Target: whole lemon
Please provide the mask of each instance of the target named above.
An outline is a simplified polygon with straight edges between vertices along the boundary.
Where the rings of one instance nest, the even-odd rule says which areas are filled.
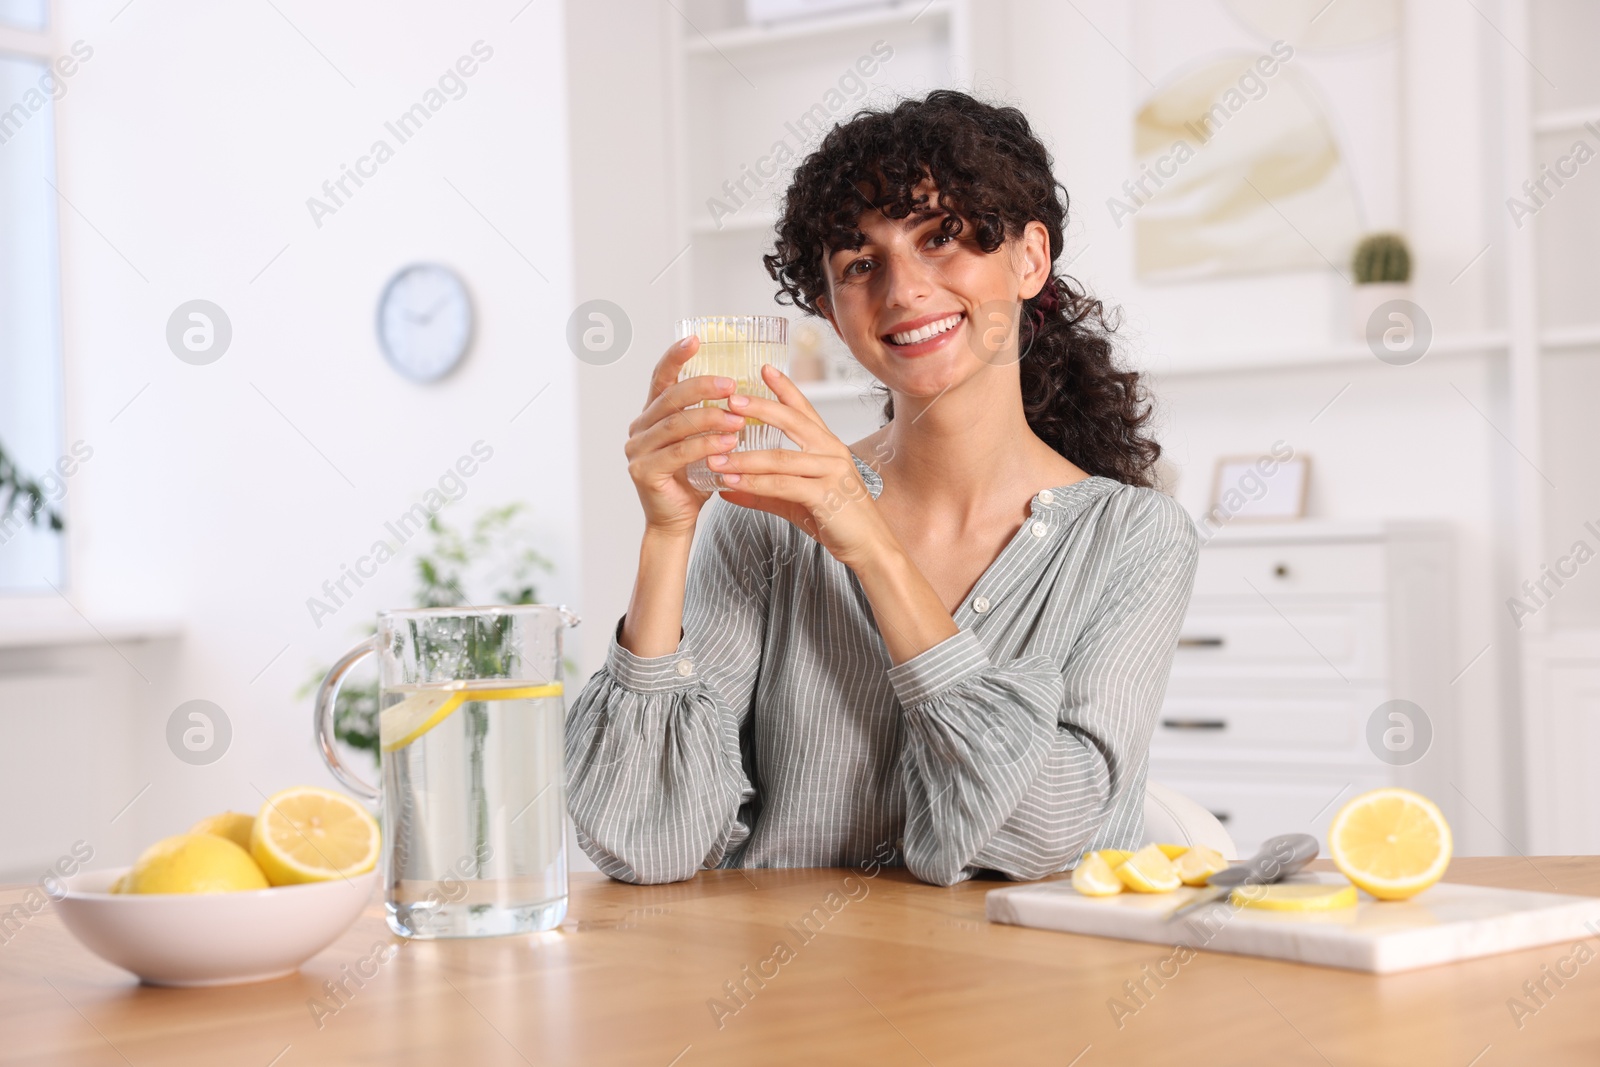
[[[251,834],[255,816],[229,811],[203,819],[190,828],[189,834],[207,833],[226,838],[249,852]]]
[[[155,843],[144,851],[126,877],[122,891],[129,893],[217,893],[268,888],[268,883],[260,868],[246,851],[232,841],[210,833],[189,833],[169,837]]]

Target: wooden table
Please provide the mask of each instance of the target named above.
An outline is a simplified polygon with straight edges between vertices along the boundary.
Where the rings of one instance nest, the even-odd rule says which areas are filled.
[[[636,888],[591,875],[574,875],[569,919],[558,931],[519,938],[403,943],[389,935],[376,905],[338,942],[289,979],[196,991],[146,987],[81,948],[49,910],[38,914],[0,949],[0,1064],[195,1065],[416,1064],[420,1065],[625,1064],[686,1067],[713,1063],[1162,1065],[1242,1064],[1477,1067],[1600,1064],[1600,953],[1595,953],[1540,1006],[1522,988],[1574,949],[1560,944],[1385,978],[1203,951],[1136,1003],[1125,988],[1172,953],[1165,947],[988,924],[982,898],[996,881],[930,888],[891,868],[869,878],[857,870],[706,871],[689,883]],[[1600,858],[1458,858],[1449,872],[1454,881],[1600,896]],[[391,940],[403,947],[340,1006],[323,987]],[[0,890],[0,910],[22,898],[20,889]],[[1511,1001],[1538,1009],[1517,1019]],[[1113,999],[1138,1011],[1113,1013]]]

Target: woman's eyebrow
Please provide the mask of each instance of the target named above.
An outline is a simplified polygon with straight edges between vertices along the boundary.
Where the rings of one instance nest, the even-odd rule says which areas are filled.
[[[935,220],[940,220],[953,213],[947,208],[926,208],[913,210],[904,220],[888,220],[900,224],[903,228],[917,229]],[[862,229],[863,243],[859,248],[851,248],[842,246],[828,250],[827,257],[830,260],[841,254],[858,252],[867,247],[878,243]]]

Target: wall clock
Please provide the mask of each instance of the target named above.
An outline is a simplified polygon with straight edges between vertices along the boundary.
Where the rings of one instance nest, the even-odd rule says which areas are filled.
[[[378,304],[377,331],[381,349],[390,365],[412,381],[427,382],[443,377],[461,362],[470,344],[473,324],[471,303],[464,283],[454,271],[436,264],[421,263],[404,266],[386,285]]]

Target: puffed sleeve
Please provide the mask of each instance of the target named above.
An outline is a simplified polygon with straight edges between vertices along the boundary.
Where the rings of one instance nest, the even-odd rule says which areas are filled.
[[[1187,513],[1163,494],[1143,489],[1128,513],[1117,550],[1107,556],[1108,577],[1064,667],[1041,654],[994,662],[973,631],[965,629],[888,671],[908,727],[900,764],[907,791],[904,862],[916,877],[942,886],[962,881],[980,870],[994,870],[1016,879],[1038,878],[1068,868],[1100,830],[1113,806],[1131,789],[1143,789],[1151,739],[1195,574],[1199,541]]]
[[[618,643],[622,618],[612,634],[604,666],[591,677],[569,707],[565,733],[568,803],[579,843],[603,873],[623,881],[648,884],[688,879],[703,867],[716,866],[745,843],[757,797],[741,751],[762,656],[776,552],[774,531],[767,514],[717,500],[707,505],[689,558],[682,632],[678,651],[658,657],[637,657]]]

